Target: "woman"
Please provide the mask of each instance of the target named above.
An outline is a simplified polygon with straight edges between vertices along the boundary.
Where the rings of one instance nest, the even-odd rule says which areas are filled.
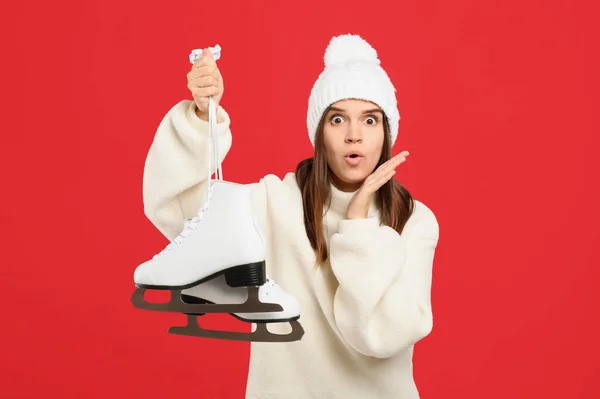
[[[307,118],[309,138],[315,149],[314,156],[299,163],[295,172],[288,174],[282,179],[270,174],[251,186],[253,210],[258,219],[268,249],[267,256],[268,275],[300,303],[305,334],[301,341],[279,344],[252,343],[247,398],[345,398],[411,399],[420,397],[412,376],[413,345],[429,334],[432,328],[430,293],[434,253],[438,240],[438,223],[431,210],[411,196],[394,178],[395,170],[409,156],[406,151],[392,157],[391,149],[397,137],[399,116],[396,106],[395,89],[381,66],[375,50],[358,35],[342,35],[332,39],[325,54],[325,69],[311,91]],[[184,220],[195,216],[203,204],[207,188],[208,164],[205,160],[209,144],[208,100],[211,95],[217,104],[219,159],[224,159],[232,143],[229,115],[218,104],[223,94],[223,79],[210,52],[204,51],[201,59],[195,63],[188,75],[188,86],[195,101],[182,101],[170,110],[160,125],[148,155],[144,176],[144,202],[146,215],[166,237],[174,241],[184,229]]]

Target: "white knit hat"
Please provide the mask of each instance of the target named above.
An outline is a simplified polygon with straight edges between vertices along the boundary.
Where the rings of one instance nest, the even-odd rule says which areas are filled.
[[[314,148],[316,131],[323,113],[329,106],[338,101],[348,99],[357,99],[370,101],[378,105],[385,113],[389,123],[391,142],[392,146],[397,138],[400,116],[397,108],[396,91],[389,77],[380,65],[376,50],[368,43],[358,35],[347,34],[334,37],[330,42],[326,50],[324,58],[325,68],[313,86],[308,104],[307,122],[310,141]]]

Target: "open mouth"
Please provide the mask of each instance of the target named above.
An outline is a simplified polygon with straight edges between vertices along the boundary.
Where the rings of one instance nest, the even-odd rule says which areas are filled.
[[[362,160],[362,156],[358,153],[349,153],[351,154],[347,154],[345,157],[346,162],[353,166],[354,166],[358,165],[361,161]]]

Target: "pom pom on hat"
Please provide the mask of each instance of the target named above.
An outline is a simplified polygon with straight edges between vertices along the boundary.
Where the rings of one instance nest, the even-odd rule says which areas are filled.
[[[326,50],[324,58],[325,67],[342,64],[346,64],[350,62],[372,62],[378,65],[381,64],[376,51],[372,46],[359,36],[349,34],[338,36],[333,38]]]
[[[316,131],[326,109],[336,102],[347,99],[359,99],[372,102],[377,105],[384,111],[389,125],[391,145],[393,146],[397,138],[400,116],[397,108],[396,91],[386,72],[382,68],[377,52],[371,45],[358,35],[347,34],[338,36],[332,38],[325,51],[324,60],[325,67],[312,88],[308,103],[307,123],[309,138],[314,147]]]

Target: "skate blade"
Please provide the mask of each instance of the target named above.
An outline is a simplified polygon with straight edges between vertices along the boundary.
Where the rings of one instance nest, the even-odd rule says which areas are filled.
[[[168,312],[173,312],[191,314],[237,313],[248,313],[279,312],[284,310],[280,304],[266,303],[261,302],[258,297],[258,287],[248,287],[248,297],[245,303],[239,304],[195,304],[183,302],[181,298],[181,290],[174,290],[170,291],[170,301],[163,303],[153,303],[147,302],[144,298],[145,288],[140,288],[136,289],[131,297],[131,301],[136,308],[149,311]]]
[[[168,333],[179,335],[203,338],[249,342],[281,343],[298,341],[301,340],[305,333],[303,328],[299,321],[295,320],[288,322],[292,329],[291,333],[285,334],[276,334],[269,332],[265,323],[257,323],[256,330],[250,333],[213,330],[204,329],[199,326],[196,315],[188,315],[188,324],[185,326],[175,326],[170,328]]]

